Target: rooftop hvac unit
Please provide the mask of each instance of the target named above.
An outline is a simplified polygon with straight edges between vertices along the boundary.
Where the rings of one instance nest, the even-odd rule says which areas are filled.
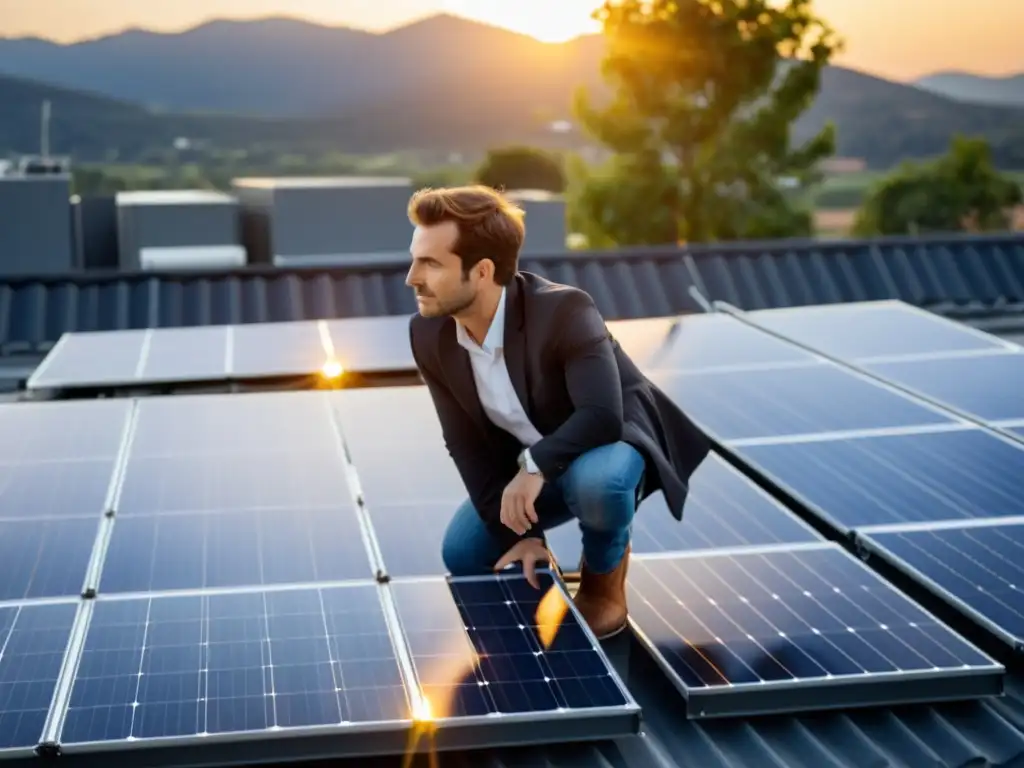
[[[221,245],[216,246],[147,247],[142,247],[139,252],[140,268],[147,271],[187,271],[208,269],[219,270],[242,268],[246,263],[246,251],[241,245]]]

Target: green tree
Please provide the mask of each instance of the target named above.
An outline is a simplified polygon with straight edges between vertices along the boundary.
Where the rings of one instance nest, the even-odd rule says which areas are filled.
[[[1015,180],[1000,173],[993,164],[990,147],[984,139],[955,136],[947,154],[932,162],[923,164],[906,163],[895,172],[882,180],[870,191],[856,218],[853,233],[863,236],[958,231],[988,231],[1009,229],[1013,207],[1022,203],[1022,189]]]
[[[834,151],[834,130],[830,125],[801,146],[793,147],[790,125],[810,106],[819,88],[821,71],[841,45],[830,28],[813,13],[811,0],[625,0],[605,3],[594,15],[601,22],[608,49],[602,71],[613,92],[609,104],[597,108],[583,90],[577,96],[575,111],[585,130],[613,153],[608,165],[580,180],[584,188],[571,193],[572,204],[580,206],[588,238],[622,245],[721,240],[811,234],[812,224],[810,213],[799,210],[779,190],[779,179],[792,178],[805,185],[816,179],[816,164]]]
[[[539,190],[557,193],[563,192],[565,188],[565,175],[560,158],[552,153],[526,146],[510,146],[490,150],[475,172],[474,177],[476,181],[496,189],[513,190]]]

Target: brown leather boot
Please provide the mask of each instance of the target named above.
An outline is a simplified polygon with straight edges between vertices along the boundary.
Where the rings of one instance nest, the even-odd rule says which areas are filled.
[[[627,625],[626,581],[631,545],[627,545],[624,555],[617,566],[611,571],[605,574],[596,574],[588,569],[585,560],[581,567],[580,585],[574,599],[575,605],[598,640],[602,640],[618,635]]]

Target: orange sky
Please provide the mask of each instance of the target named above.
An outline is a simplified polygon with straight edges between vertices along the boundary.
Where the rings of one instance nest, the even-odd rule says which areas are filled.
[[[38,35],[66,42],[113,32],[131,26],[177,31],[212,17],[247,18],[285,13],[318,21],[381,30],[445,9],[548,39],[559,39],[592,29],[587,12],[601,0],[327,0],[176,0],[172,3],[148,3],[141,0],[0,0],[0,36]],[[909,79],[938,69],[965,69],[990,75],[1024,71],[1024,50],[1019,33],[1024,27],[1024,0],[816,0],[819,11],[847,38],[847,51],[840,62],[894,79]]]

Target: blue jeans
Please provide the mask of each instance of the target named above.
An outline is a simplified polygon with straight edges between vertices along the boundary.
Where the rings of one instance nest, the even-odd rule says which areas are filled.
[[[535,505],[540,527],[546,531],[576,518],[580,523],[584,558],[588,569],[596,573],[608,573],[618,565],[629,542],[632,521],[637,504],[637,489],[646,466],[642,455],[631,445],[621,441],[594,449],[578,457],[555,482],[545,483]],[[447,569],[454,576],[470,576],[491,573],[495,564],[505,552],[502,545],[491,533],[468,498],[458,509],[447,527],[442,546],[442,558]]]

